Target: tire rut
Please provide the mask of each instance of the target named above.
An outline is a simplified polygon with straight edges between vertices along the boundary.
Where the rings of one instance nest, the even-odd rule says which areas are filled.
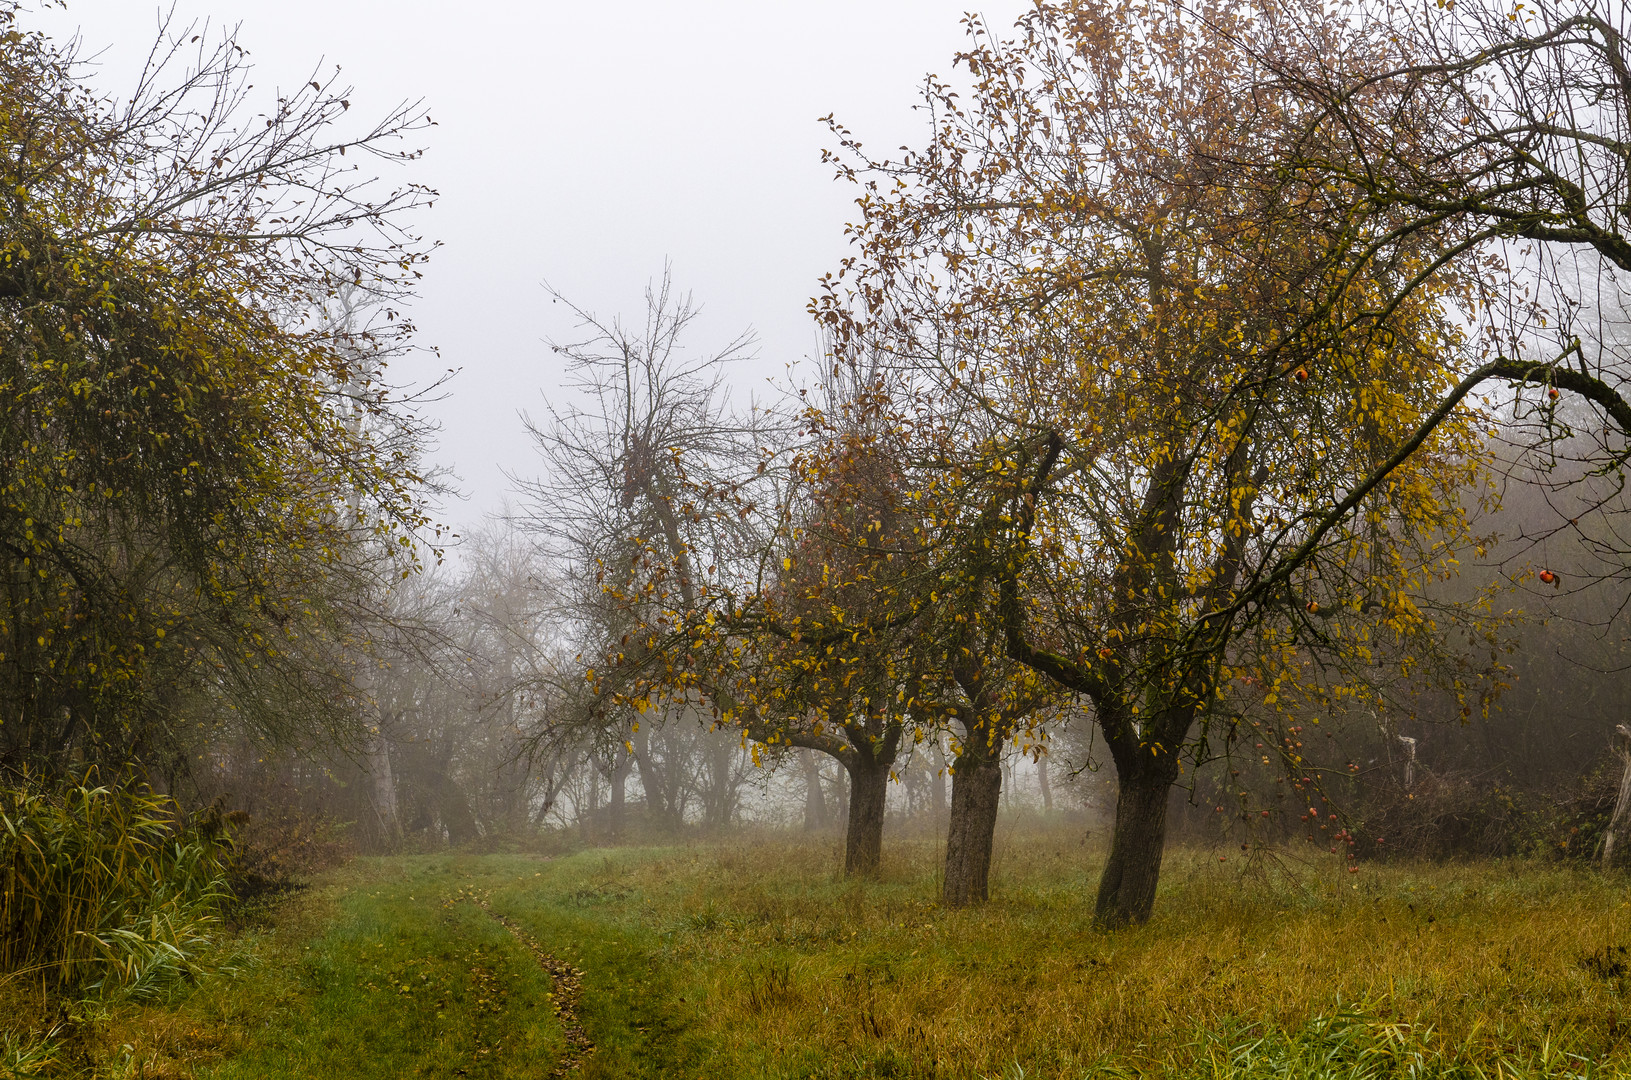
[[[566,1050],[552,1071],[547,1074],[550,1080],[565,1077],[576,1071],[595,1048],[583,1027],[578,1012],[584,972],[554,956],[513,920],[493,910],[486,894],[462,889],[453,901],[463,900],[474,904],[500,925],[533,956],[540,967],[550,976],[553,987],[551,998],[555,1014],[561,1025],[566,1043]]]

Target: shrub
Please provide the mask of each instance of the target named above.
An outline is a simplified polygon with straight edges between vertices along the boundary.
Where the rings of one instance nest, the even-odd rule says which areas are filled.
[[[96,787],[87,783],[50,790],[29,783],[0,790],[0,970],[14,976],[33,975],[56,988],[144,996],[159,993],[196,974],[198,958],[219,923],[219,909],[226,896],[225,874],[230,842],[218,829],[187,827],[174,801],[132,781]]]
[[[1560,791],[1527,791],[1493,776],[1456,773],[1428,774],[1408,792],[1396,786],[1375,786],[1363,794],[1356,809],[1355,852],[1360,858],[1408,857],[1429,859],[1478,858],[1530,855],[1589,860],[1600,854],[1603,835],[1614,806],[1619,780],[1617,770],[1601,767],[1581,776]]]
[[[1409,791],[1397,786],[1377,785],[1364,793],[1357,808],[1360,821],[1353,829],[1357,842],[1354,853],[1361,858],[1411,857],[1428,859],[1505,857],[1534,850],[1540,820],[1531,797],[1506,787],[1487,776],[1448,773],[1426,775]]]
[[[300,879],[318,871],[341,865],[356,853],[345,823],[288,807],[278,807],[261,814],[231,813],[218,816],[223,828],[231,825],[234,841],[228,881],[240,912],[302,887]]]

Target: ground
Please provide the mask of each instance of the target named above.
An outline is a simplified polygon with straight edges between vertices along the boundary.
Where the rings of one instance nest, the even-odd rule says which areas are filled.
[[[1569,863],[1487,862],[1452,866],[1304,864],[1284,857],[1172,852],[1153,920],[1144,926],[1106,934],[1091,923],[1091,898],[1101,855],[1064,832],[1005,838],[989,906],[952,913],[938,907],[933,843],[895,844],[880,882],[843,881],[833,842],[771,836],[680,846],[591,850],[562,855],[454,854],[358,859],[275,908],[269,925],[236,941],[233,963],[177,1002],[121,1006],[82,1018],[79,1053],[100,1075],[159,1077],[518,1077],[987,1078],[1073,1080],[1088,1076],[1631,1076],[1631,895],[1628,878]]]

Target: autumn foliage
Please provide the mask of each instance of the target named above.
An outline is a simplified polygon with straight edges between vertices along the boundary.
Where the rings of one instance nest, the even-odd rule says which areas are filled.
[[[893,748],[902,731],[936,732],[959,717],[965,746],[1040,739],[1049,699],[1084,705],[1116,761],[1121,803],[1098,913],[1111,924],[1148,917],[1160,863],[1168,791],[1182,776],[1251,735],[1382,695],[1427,671],[1446,646],[1423,597],[1428,584],[1453,571],[1484,460],[1477,410],[1441,408],[1472,366],[1460,312],[1477,301],[1482,278],[1436,260],[1455,229],[1416,230],[1382,262],[1368,256],[1392,222],[1348,188],[1263,164],[1310,119],[1305,99],[1268,83],[1246,93],[1261,53],[1327,55],[1355,42],[1314,7],[1259,12],[1238,5],[1117,7],[1081,2],[1038,5],[1007,40],[972,18],[960,85],[927,83],[932,139],[899,159],[875,160],[841,127],[834,163],[859,189],[856,252],[813,305],[833,340],[829,385],[849,388],[806,410],[801,447],[765,521],[763,556],[745,574],[716,576],[688,610],[668,609],[650,623],[649,649],[669,659],[624,691],[637,704],[670,692],[713,701],[716,716],[771,746],[855,728],[871,747]],[[740,517],[749,502],[738,489],[725,499],[687,499],[692,514]],[[1480,675],[1469,672],[1453,693],[1480,693]],[[959,784],[976,771],[978,753],[956,767]]]
[[[271,727],[319,714],[335,687],[333,646],[349,632],[336,602],[374,572],[427,523],[413,442],[396,419],[379,363],[394,344],[355,325],[339,331],[331,316],[343,289],[389,299],[411,281],[419,251],[393,220],[422,197],[413,189],[372,199],[366,186],[340,173],[342,153],[375,154],[418,121],[406,113],[357,138],[333,131],[349,104],[335,86],[303,86],[267,120],[233,116],[230,103],[245,91],[242,53],[232,42],[203,48],[177,87],[161,81],[187,58],[158,53],[136,97],[121,106],[82,87],[75,58],[15,26],[15,5],[0,5],[0,207],[0,547],[8,555],[0,601],[0,763],[51,767],[67,758],[167,761],[186,740],[182,730],[234,708]]]

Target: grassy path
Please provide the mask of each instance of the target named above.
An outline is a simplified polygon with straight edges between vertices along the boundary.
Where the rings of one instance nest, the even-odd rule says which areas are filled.
[[[548,861],[525,856],[434,856],[360,860],[328,879],[315,893],[289,902],[262,970],[210,988],[186,1006],[193,1011],[232,1012],[237,1023],[251,1020],[222,1061],[196,1073],[214,1080],[275,1080],[323,1076],[476,1078],[623,1077],[682,1075],[705,1060],[684,1038],[688,1019],[669,1009],[661,965],[634,935],[613,934],[543,900],[557,871]]]
[[[514,1077],[550,1075],[536,1066],[561,1059],[567,1043],[553,1007],[553,980],[504,929],[474,903],[462,903],[457,890],[470,876],[447,862],[370,861],[352,867],[320,897],[294,901],[327,907],[324,930],[306,943],[283,942],[262,971],[249,975],[278,997],[259,1026],[246,1033],[248,1045],[206,1076],[223,1078],[319,1077]]]
[[[164,1061],[119,1075],[158,1077],[503,1077],[992,1080],[1081,1080],[1085,1077],[1631,1076],[1631,966],[1631,900],[1626,879],[1559,865],[1516,863],[1445,867],[1367,867],[1359,875],[1220,866],[1214,855],[1173,855],[1156,918],[1147,926],[1105,935],[1092,926],[1087,909],[1096,863],[1091,855],[1045,837],[1009,844],[996,899],[980,912],[944,912],[934,901],[934,849],[899,848],[883,881],[859,885],[833,876],[830,853],[781,842],[587,852],[552,860],[512,855],[361,859],[285,907],[250,976],[210,983],[182,1005],[183,1023],[218,1035],[206,1067],[165,1071]]]
[[[507,930],[515,940],[533,956],[540,968],[550,976],[552,984],[550,999],[566,1045],[550,1073],[550,1077],[565,1077],[580,1067],[594,1048],[583,1027],[579,1013],[583,972],[549,953],[514,920],[493,910],[486,895],[465,894],[468,898]]]

